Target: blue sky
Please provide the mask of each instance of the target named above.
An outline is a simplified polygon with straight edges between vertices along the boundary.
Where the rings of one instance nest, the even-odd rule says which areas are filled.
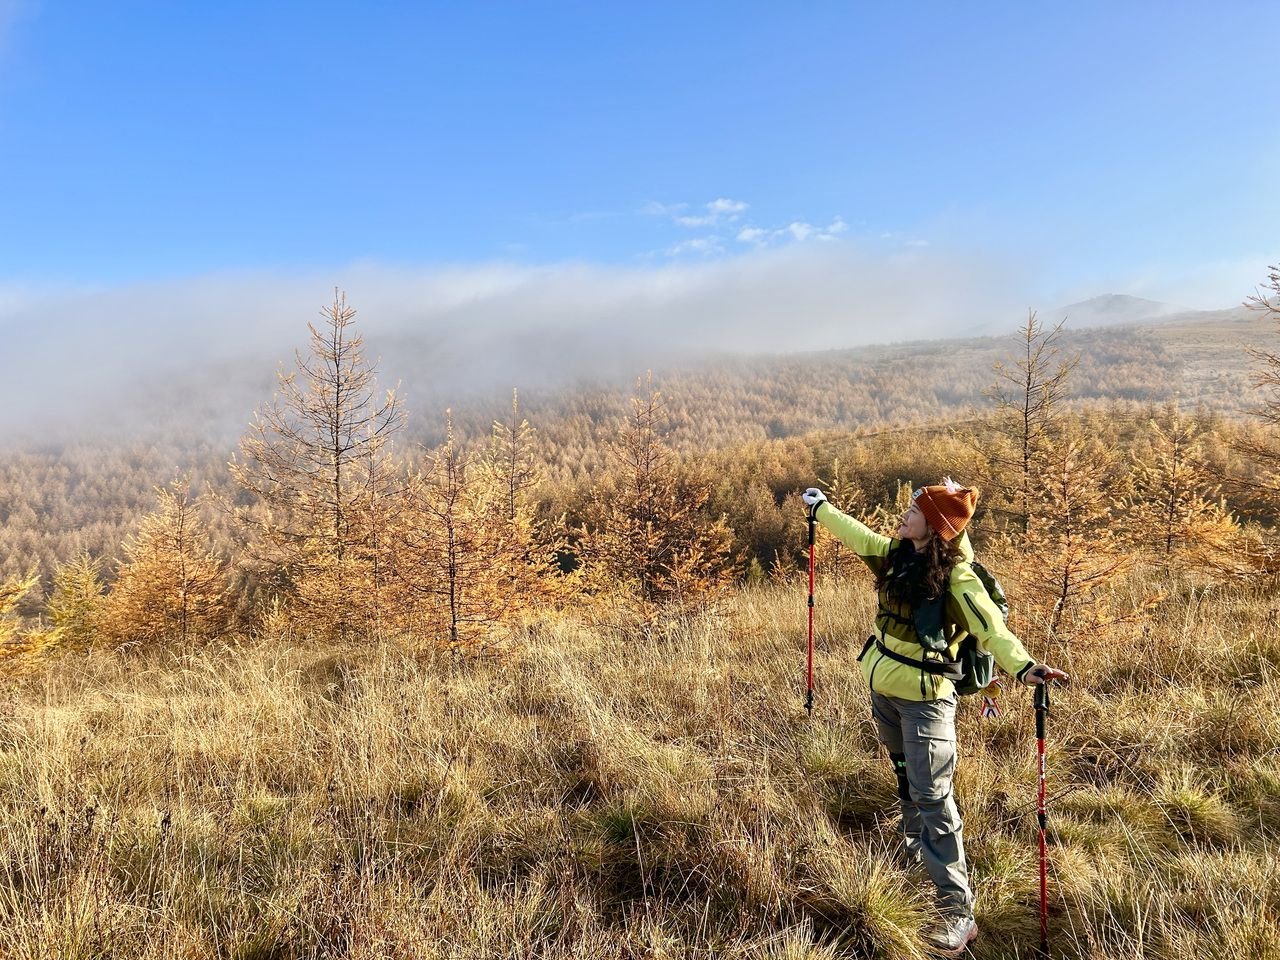
[[[1280,135],[1270,117],[1280,82],[1265,39],[1272,12],[1261,3],[890,4],[670,3],[113,3],[0,0],[0,290],[108,287],[241,271],[321,274],[358,263],[410,269],[503,262],[527,266],[576,262],[645,272],[760,255],[760,248],[844,246],[866,257],[981,258],[1025,299],[1126,292],[1209,307],[1237,303],[1280,255]]]

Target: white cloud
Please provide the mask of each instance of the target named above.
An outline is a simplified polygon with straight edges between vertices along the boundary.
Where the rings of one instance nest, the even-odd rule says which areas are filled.
[[[803,242],[814,232],[814,228],[810,224],[800,221],[794,221],[781,232],[790,233],[795,240]]]
[[[804,243],[812,240],[831,241],[850,230],[842,216],[837,216],[824,228],[799,219],[780,227],[765,227],[749,223],[740,225],[743,215],[751,207],[747,202],[726,197],[719,197],[704,204],[701,212],[685,212],[689,205],[652,202],[641,209],[644,214],[669,217],[674,224],[689,229],[709,229],[715,232],[711,235],[677,243],[663,251],[668,257],[692,253],[706,255],[722,253],[726,242],[730,239],[759,248],[787,243]]]
[[[641,207],[639,211],[642,215],[649,216],[674,217],[689,206],[687,203],[666,204],[655,201],[648,201]]]
[[[749,205],[745,202],[733,200],[726,198],[719,198],[707,204],[707,208],[714,214],[720,214],[732,217],[745,211]]]
[[[803,242],[813,239],[824,241],[831,241],[848,231],[848,224],[838,215],[828,226],[820,228],[804,221],[795,221],[782,228],[769,229],[752,226],[742,227],[735,236],[739,242],[748,243],[761,247],[776,241],[786,241]]]
[[[705,255],[723,253],[723,247],[719,237],[712,235],[708,235],[676,243],[666,251],[668,256],[677,256],[687,253],[695,253]]]
[[[690,228],[709,227],[733,223],[740,219],[741,214],[749,208],[749,204],[743,201],[720,197],[703,205],[706,213],[696,214],[682,214],[678,212],[687,209],[687,204],[668,205],[653,203],[646,205],[645,212],[670,215],[676,224]]]

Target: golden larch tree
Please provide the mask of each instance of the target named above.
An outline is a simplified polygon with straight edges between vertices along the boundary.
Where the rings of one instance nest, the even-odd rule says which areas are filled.
[[[264,560],[291,590],[296,612],[306,630],[328,634],[364,633],[382,620],[386,580],[385,551],[388,521],[402,492],[388,446],[405,422],[400,401],[394,389],[379,395],[375,377],[377,365],[365,362],[362,337],[353,331],[356,311],[336,289],[333,304],[322,308],[323,325],[310,324],[309,354],[295,353],[297,371],[279,374],[278,394],[256,414],[251,430],[240,442],[240,455],[230,463],[231,474],[253,500],[236,514],[254,532]]]
[[[23,629],[22,619],[14,612],[20,602],[39,582],[39,575],[34,570],[26,575],[11,578],[0,583],[0,674],[15,676],[27,673],[39,666],[51,651],[56,649],[60,640],[60,632],[57,628],[45,629],[38,627]]]
[[[479,643],[494,626],[512,618],[519,601],[507,587],[509,580],[507,565],[511,555],[508,539],[510,527],[503,491],[482,480],[473,457],[455,440],[451,411],[446,413],[446,438],[427,466],[409,479],[406,510],[402,514],[395,553],[396,575],[412,600],[411,623],[434,641],[455,649]]]
[[[490,443],[484,462],[485,469],[502,498],[501,506],[510,521],[515,522],[522,508],[527,508],[530,494],[542,479],[535,451],[535,432],[527,420],[520,416],[518,391],[513,389],[509,421],[493,420]]]
[[[1152,441],[1152,455],[1135,461],[1130,478],[1130,492],[1126,498],[1124,518],[1131,541],[1162,563],[1176,561],[1179,565],[1217,576],[1233,576],[1246,572],[1250,567],[1240,528],[1219,494],[1220,485],[1214,483],[1201,458],[1200,432],[1194,421],[1184,416],[1175,404],[1168,406],[1159,418],[1148,420],[1147,429]]]
[[[994,366],[998,380],[986,393],[996,403],[998,430],[986,432],[977,445],[987,460],[979,480],[987,500],[986,509],[1006,515],[1015,532],[1028,532],[1038,480],[1045,467],[1048,450],[1060,425],[1062,409],[1069,392],[1071,374],[1080,361],[1080,355],[1063,356],[1060,345],[1063,321],[1047,328],[1031,310],[1017,335],[1015,354],[1009,361],[998,361]]]
[[[116,644],[172,642],[186,643],[219,635],[226,627],[228,614],[228,581],[226,564],[212,551],[207,528],[201,516],[202,499],[191,497],[188,480],[178,479],[167,488],[156,488],[157,509],[143,518],[137,532],[123,544],[125,560],[108,595],[104,611],[104,630]]]
[[[46,611],[50,624],[61,632],[61,644],[68,649],[84,649],[94,646],[101,638],[105,600],[101,558],[91,558],[87,551],[82,551],[69,560],[58,565],[54,572],[52,588],[46,606]]]
[[[597,491],[589,523],[579,532],[584,562],[593,567],[595,585],[632,594],[644,608],[671,607],[678,612],[693,612],[722,595],[737,573],[731,555],[732,534],[724,518],[708,518],[702,511],[711,494],[712,482],[696,466],[680,464],[664,437],[669,425],[665,399],[653,386],[651,373],[647,380],[638,381],[631,414],[623,423],[618,440],[611,445],[613,472],[611,488]]]
[[[539,520],[533,494],[544,477],[536,450],[537,432],[520,414],[518,393],[513,389],[510,416],[506,422],[494,420],[489,445],[480,463],[480,482],[488,489],[480,495],[497,514],[491,519],[498,527],[497,535],[491,539],[496,552],[492,559],[497,590],[510,596],[512,609],[521,613],[534,612],[566,599],[569,581],[560,573],[557,559],[566,549],[563,517]]]
[[[1113,604],[1106,589],[1134,564],[1135,557],[1119,533],[1116,521],[1117,507],[1111,491],[1115,458],[1101,443],[1087,440],[1069,429],[1045,446],[1026,534],[1012,561],[1019,588],[1014,594],[1012,619],[1018,619],[1018,633],[1046,645],[1054,657],[1070,663],[1072,646],[1095,641],[1102,631],[1136,619],[1131,605]]]
[[[1234,491],[1262,501],[1280,513],[1280,354],[1265,348],[1253,348],[1249,351],[1257,365],[1253,380],[1260,393],[1260,402],[1251,412],[1263,423],[1262,435],[1238,436],[1231,446],[1257,468],[1250,477],[1223,476],[1226,486]],[[1280,266],[1270,266],[1267,279],[1245,302],[1245,306],[1261,315],[1266,320],[1280,323]],[[1254,564],[1263,572],[1274,573],[1280,570],[1280,544],[1273,534]]]

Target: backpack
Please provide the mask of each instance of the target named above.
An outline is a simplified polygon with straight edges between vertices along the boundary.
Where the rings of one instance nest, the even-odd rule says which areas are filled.
[[[890,650],[882,644],[876,644],[881,653],[896,661],[920,667],[928,673],[941,676],[952,681],[958,695],[964,696],[983,692],[994,677],[995,660],[992,654],[979,650],[976,636],[970,634],[962,641],[954,660],[946,656],[945,595],[932,602],[919,605],[913,609],[912,623],[918,641],[925,651],[942,654],[943,659],[914,661]],[[992,602],[1006,621],[1009,613],[1007,598],[998,580],[975,559],[970,565]],[[881,607],[891,618],[901,620],[897,616]],[[868,648],[876,640],[873,636],[868,642]]]
[[[969,634],[961,643],[957,656],[960,666],[960,679],[954,682],[956,693],[961,696],[971,695],[983,692],[992,682],[995,664],[993,654],[978,650],[976,638]]]
[[[994,676],[995,661],[993,655],[979,650],[976,637],[969,633],[961,643],[958,654],[962,672],[960,681],[954,684],[958,695],[970,695],[982,692],[991,682]],[[1007,622],[1010,608],[1001,584],[983,565],[974,560],[970,565],[989,597],[1000,613],[1002,618]]]

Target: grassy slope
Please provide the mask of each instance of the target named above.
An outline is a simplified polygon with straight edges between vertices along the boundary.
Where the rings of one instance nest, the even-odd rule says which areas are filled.
[[[128,662],[103,656],[59,663],[12,694],[0,726],[0,955],[18,957],[919,957],[928,879],[893,865],[894,783],[869,726],[866,692],[852,662],[870,614],[870,590],[861,582],[819,587],[819,705],[810,723],[800,708],[804,587],[761,586],[731,597],[725,616],[662,638],[605,618],[550,621],[513,640],[505,656],[465,661],[398,648],[318,649],[281,640]],[[1069,657],[1080,683],[1062,697],[1051,727],[1054,938],[1067,957],[1279,957],[1280,645],[1274,596],[1228,589],[1205,594],[1168,581],[1169,600],[1140,642],[1102,641]],[[1029,956],[1036,937],[1035,772],[1029,694],[1008,691],[1002,719],[979,722],[972,699],[962,704],[960,797],[979,904],[979,957]]]
[[[1165,351],[1178,366],[1181,376],[1178,393],[1187,407],[1199,404],[1232,415],[1245,414],[1260,401],[1252,380],[1259,366],[1247,351],[1251,348],[1273,349],[1275,330],[1259,314],[1245,310],[1205,312],[1194,319],[1139,327],[1157,339]]]

